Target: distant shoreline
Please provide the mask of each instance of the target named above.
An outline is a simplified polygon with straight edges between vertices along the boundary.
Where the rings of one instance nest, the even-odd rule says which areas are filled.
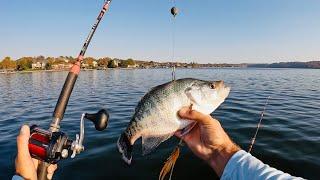
[[[102,70],[107,69],[117,68],[126,69],[138,69],[161,68],[189,68],[187,69],[196,68],[301,68],[316,69],[320,69],[320,61],[298,62],[283,62],[266,64],[251,63],[205,63],[203,64],[192,61],[188,63],[184,62],[172,62],[170,61],[166,62],[162,62],[143,60],[135,60],[131,58],[127,59],[123,59],[106,57],[97,59],[92,57],[87,57],[82,60],[81,67],[85,70],[98,69]],[[10,57],[5,57],[0,63],[0,73],[7,73],[21,72],[25,73],[26,72],[47,71],[51,72],[60,71],[65,71],[70,69],[77,60],[78,59],[71,56],[48,57],[40,56],[35,57],[23,57],[13,61]]]
[[[234,69],[232,68],[237,69],[320,69],[320,68],[315,68],[297,67],[199,67],[189,68],[181,67],[177,67],[177,69]],[[28,73],[47,72],[67,72],[70,70],[68,69],[61,69],[57,70],[34,70],[16,71],[17,70],[11,71],[0,71],[0,74],[9,74],[24,73]],[[115,68],[97,69],[80,69],[83,71],[92,71],[97,70],[101,71],[114,70],[135,70],[140,69],[138,70],[146,69],[144,70],[155,69],[168,69],[170,68],[159,67],[156,67],[152,68]]]

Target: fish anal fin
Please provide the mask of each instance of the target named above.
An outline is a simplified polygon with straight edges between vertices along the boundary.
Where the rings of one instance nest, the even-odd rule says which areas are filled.
[[[172,135],[173,137],[173,133],[168,134],[159,136],[153,136],[145,137],[147,136],[142,136],[142,154],[145,155],[150,153],[151,152],[163,142],[170,138]]]

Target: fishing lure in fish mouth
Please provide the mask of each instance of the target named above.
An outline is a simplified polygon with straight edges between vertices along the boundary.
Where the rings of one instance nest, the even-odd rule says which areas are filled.
[[[223,81],[207,81],[189,78],[184,79],[180,79],[157,86],[151,89],[141,100],[136,107],[135,112],[125,131],[120,136],[117,143],[118,149],[122,156],[122,158],[127,164],[131,165],[132,157],[133,145],[138,138],[142,137],[142,151],[143,155],[150,153],[161,143],[169,139],[178,130],[183,129],[194,122],[190,120],[183,120],[178,116],[177,112],[183,107],[192,105],[192,109],[193,109],[205,114],[211,114],[227,97],[230,91],[230,88],[226,86]]]

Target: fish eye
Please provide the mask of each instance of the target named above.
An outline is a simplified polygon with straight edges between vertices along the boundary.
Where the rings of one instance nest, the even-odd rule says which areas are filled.
[[[211,89],[215,89],[215,84],[211,84],[210,87]]]

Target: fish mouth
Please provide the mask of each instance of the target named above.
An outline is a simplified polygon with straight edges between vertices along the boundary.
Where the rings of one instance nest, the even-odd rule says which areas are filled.
[[[220,81],[215,81],[214,84],[217,89],[229,88],[225,85],[225,84],[223,80],[218,80]]]
[[[225,81],[219,80],[221,81],[215,81],[215,83],[214,83],[217,88],[218,92],[219,95],[224,99],[228,96],[231,89],[229,85],[228,87],[224,82]]]

